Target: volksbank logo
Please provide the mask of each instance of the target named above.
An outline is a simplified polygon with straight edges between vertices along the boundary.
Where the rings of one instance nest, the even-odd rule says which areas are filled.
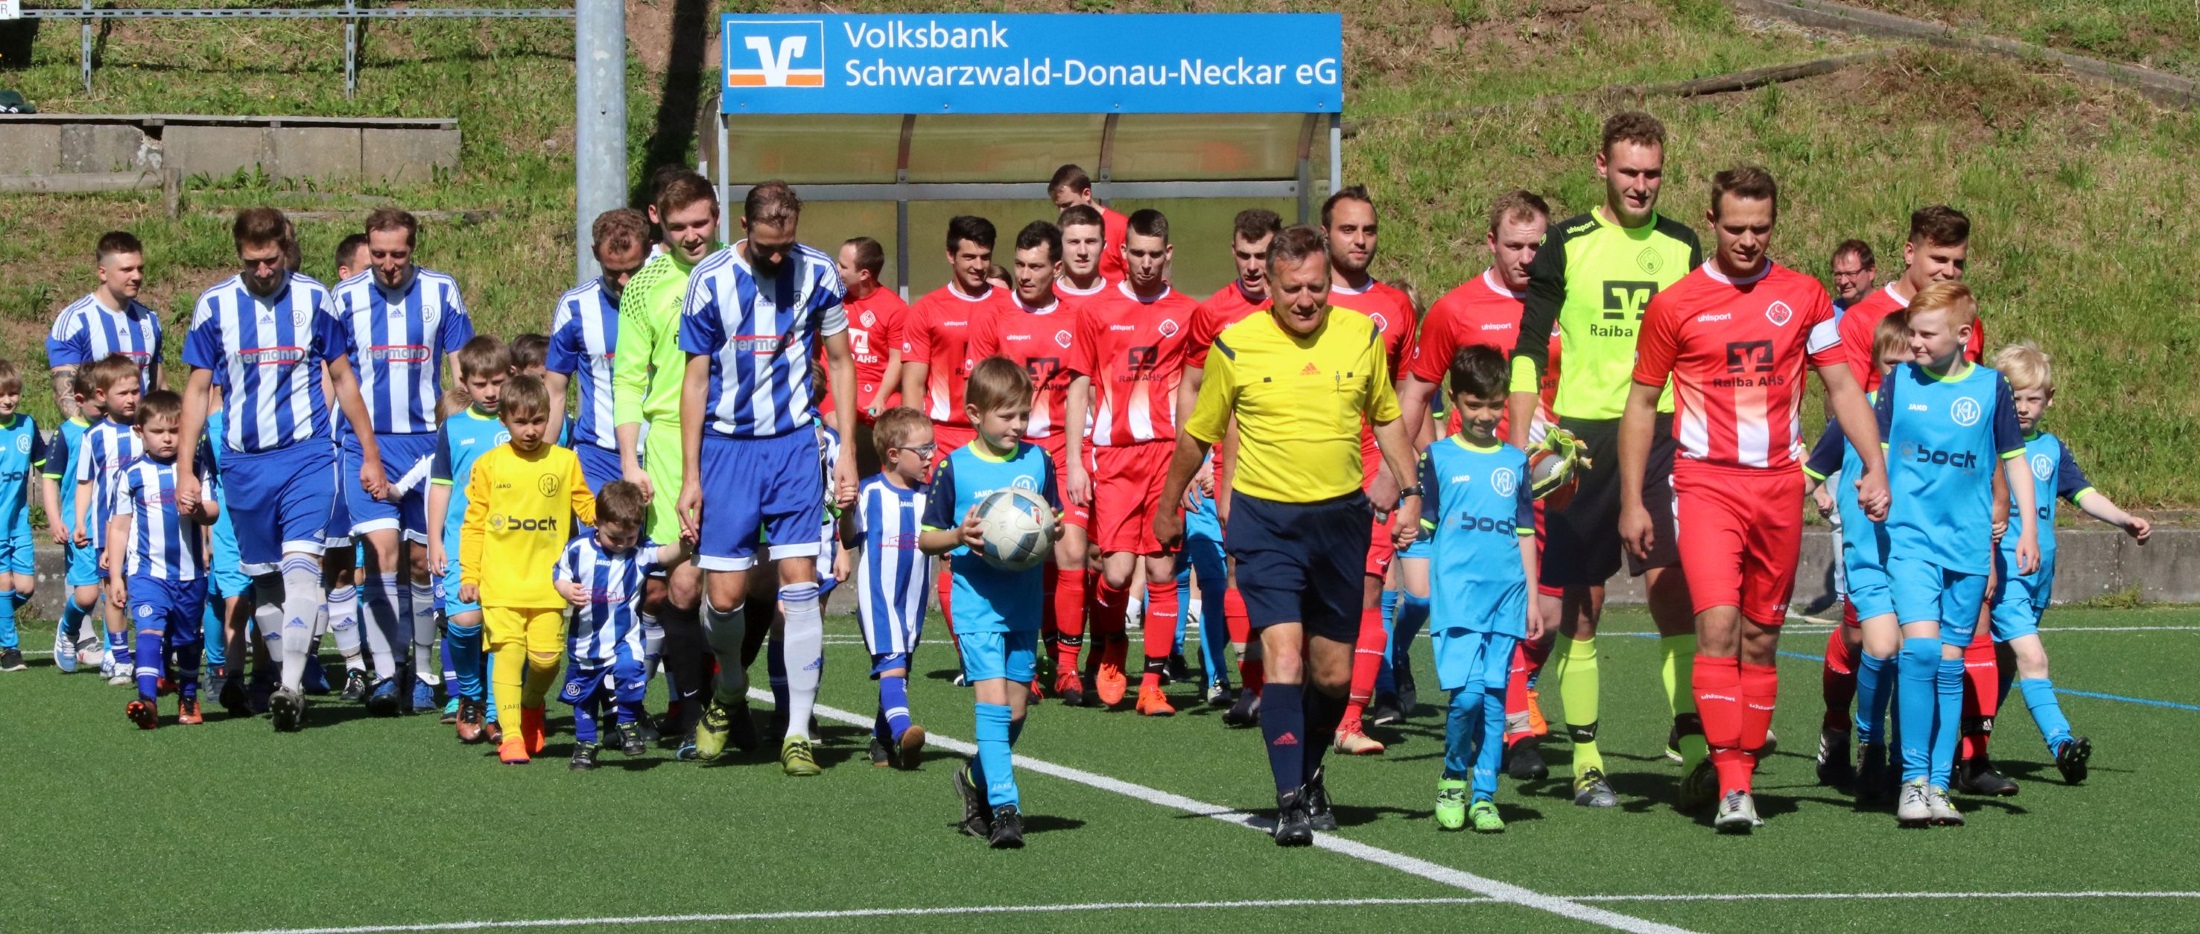
[[[773,88],[824,87],[825,63],[824,24],[823,20],[728,20],[724,43],[727,84],[732,87],[769,87]]]

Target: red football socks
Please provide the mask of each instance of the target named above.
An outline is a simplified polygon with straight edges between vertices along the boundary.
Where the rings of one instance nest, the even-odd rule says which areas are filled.
[[[1714,658],[1699,653],[1694,657],[1691,678],[1691,685],[1698,714],[1703,722],[1705,739],[1710,749],[1710,759],[1716,770],[1721,794],[1749,788],[1750,764],[1741,747],[1744,724],[1740,667],[1736,658]]]
[[[1084,568],[1054,569],[1054,590],[1052,597],[1057,636],[1055,649],[1057,671],[1065,673],[1077,671],[1078,658],[1086,630],[1085,619],[1087,593]]]
[[[1851,730],[1850,708],[1857,691],[1855,670],[1856,660],[1844,636],[1843,627],[1837,626],[1828,636],[1821,673],[1822,693],[1825,709],[1821,729],[1843,732]]]
[[[1230,641],[1235,646],[1247,646],[1251,639],[1251,635],[1248,611],[1242,595],[1237,588],[1233,587],[1224,592],[1224,614]],[[1259,696],[1264,684],[1264,666],[1260,658],[1247,658],[1247,650],[1241,649],[1239,653],[1239,671],[1242,688]]]
[[[1959,760],[1986,757],[1992,719],[1997,715],[2001,698],[1998,659],[1988,626],[1982,624],[1977,628],[1974,638],[1964,651],[1965,680],[1963,702],[1963,730],[1957,755]]]
[[[1359,723],[1365,708],[1371,701],[1375,684],[1384,655],[1387,650],[1388,637],[1382,628],[1381,610],[1377,608],[1365,608],[1362,612],[1351,672],[1347,705],[1341,722],[1348,725]]]
[[[1143,623],[1143,645],[1146,667],[1141,687],[1160,687],[1160,668],[1172,652],[1180,614],[1179,587],[1176,578],[1169,577],[1164,581],[1149,581],[1147,587],[1147,599]]]

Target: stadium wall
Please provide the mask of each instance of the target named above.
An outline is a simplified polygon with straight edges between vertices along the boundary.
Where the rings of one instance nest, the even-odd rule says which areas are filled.
[[[213,115],[36,115],[0,115],[0,175],[33,175],[170,169],[186,177],[197,175],[219,178],[255,168],[276,179],[359,180],[414,183],[432,181],[437,171],[453,172],[459,167],[460,131],[455,119],[256,117]]]

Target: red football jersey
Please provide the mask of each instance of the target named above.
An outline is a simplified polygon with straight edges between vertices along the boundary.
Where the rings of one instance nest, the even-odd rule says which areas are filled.
[[[893,289],[881,287],[864,299],[848,299],[844,302],[848,320],[848,333],[855,372],[857,404],[861,420],[870,421],[873,417],[861,411],[876,395],[884,376],[890,352],[902,344],[902,323],[909,307]],[[829,415],[835,410],[828,379],[823,381],[820,415]],[[899,387],[888,387],[880,411],[900,404]],[[822,341],[818,353],[823,361]]]
[[[1432,305],[1409,354],[1405,371],[1427,383],[1442,384],[1459,349],[1473,345],[1488,345],[1510,356],[1518,340],[1525,293],[1507,290],[1492,269],[1451,290]],[[1546,422],[1551,420],[1550,403],[1556,388],[1555,378],[1545,378],[1538,416]],[[1560,354],[1558,332],[1555,327],[1549,339],[1550,364],[1545,370],[1555,372]],[[1452,434],[1462,430],[1462,420],[1454,410],[1449,423]],[[1506,437],[1506,421],[1501,419],[1497,436]]]
[[[1073,376],[1066,364],[1075,342],[1076,314],[1058,300],[1038,309],[1024,304],[1021,298],[1011,293],[1009,303],[992,306],[989,312],[973,323],[969,343],[969,356],[974,361],[997,355],[1009,358],[1027,370],[1035,388],[1033,404],[1025,435],[1029,441],[1049,437],[1063,430],[1067,391]]]
[[[1892,312],[1908,308],[1909,300],[1896,295],[1893,282],[1861,299],[1841,314],[1838,326],[1844,360],[1867,392],[1876,390],[1880,381],[1878,362],[1875,358],[1876,330],[1881,321]],[[1966,343],[1965,356],[1974,363],[1983,362],[1984,332],[1983,321],[1974,317],[1971,339]]]
[[[1197,306],[1194,300],[1171,288],[1153,302],[1140,301],[1126,283],[1117,285],[1112,295],[1083,309],[1071,357],[1071,370],[1089,377],[1092,385],[1092,444],[1097,447],[1174,440],[1176,424],[1175,395],[1182,378],[1190,324]]]
[[[1264,296],[1257,303],[1249,299],[1238,282],[1234,280],[1197,306],[1193,315],[1186,353],[1186,366],[1204,369],[1207,357],[1214,341],[1222,330],[1257,313],[1265,312],[1272,307],[1272,300]]]
[[[1342,284],[1333,281],[1328,301],[1332,307],[1349,309],[1367,315],[1382,335],[1390,377],[1394,384],[1402,377],[1410,352],[1416,321],[1416,313],[1410,298],[1401,290],[1372,278],[1367,288],[1354,292]],[[1381,455],[1370,426],[1364,426],[1362,435],[1363,481],[1371,481],[1381,464]]]
[[[1099,271],[1104,279],[1121,281],[1127,274],[1126,262],[1122,254],[1122,248],[1126,241],[1128,216],[1102,205],[1094,204],[1103,220],[1103,243]]]
[[[903,356],[905,363],[923,363],[929,367],[925,388],[926,396],[920,407],[935,424],[967,428],[972,425],[964,410],[964,389],[973,362],[967,348],[972,324],[1003,303],[1007,290],[995,287],[976,298],[961,292],[952,282],[922,297],[903,318]]]
[[[1807,368],[1843,363],[1830,297],[1816,279],[1769,262],[1758,276],[1745,280],[1730,279],[1708,262],[1652,298],[1643,318],[1633,379],[1638,385],[1662,387],[1671,379],[1675,402],[1673,430],[1682,458],[1718,466],[1794,470],[1807,454],[1800,418]]]

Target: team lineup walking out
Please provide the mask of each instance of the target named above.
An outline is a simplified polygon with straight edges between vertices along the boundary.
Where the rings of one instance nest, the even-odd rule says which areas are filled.
[[[275,208],[241,209],[229,225],[237,272],[200,290],[177,337],[139,297],[153,254],[125,230],[96,240],[92,291],[55,311],[44,382],[0,359],[1,672],[25,669],[15,613],[37,587],[30,506],[36,500],[67,563],[54,666],[128,688],[124,717],[140,731],[267,717],[278,733],[345,728],[322,704],[358,704],[374,716],[438,715],[437,741],[515,767],[543,759],[549,737],[570,728],[572,781],[618,781],[614,756],[738,764],[751,749],[793,778],[827,773],[818,719],[837,589],[870,658],[868,761],[888,780],[950,760],[957,832],[1020,849],[1034,809],[1058,807],[1017,749],[1031,720],[1068,738],[1117,713],[1122,729],[1179,731],[1147,720],[1217,710],[1213,750],[1274,806],[1273,842],[1306,847],[1373,795],[1370,768],[1426,769],[1435,828],[1495,833],[1534,826],[1498,801],[1561,770],[1559,795],[1620,821],[1647,796],[1732,835],[1766,827],[1756,772],[1774,747],[1781,647],[1812,507],[1832,528],[1843,617],[1823,646],[1817,778],[1908,828],[1964,824],[1962,797],[2016,794],[1988,752],[1996,712],[2013,691],[2039,726],[2054,777],[2083,784],[2100,749],[2061,709],[2040,622],[2053,596],[2058,501],[2147,543],[2153,527],[2104,496],[2048,422],[2060,386],[2046,334],[1986,342],[1993,307],[1964,283],[1974,222],[1937,202],[1831,248],[1832,291],[1786,260],[1799,185],[1745,161],[1685,184],[1700,200],[1667,195],[1667,129],[1648,113],[1608,117],[1586,162],[1602,188],[1595,203],[1566,205],[1506,183],[1462,183],[1474,275],[1441,289],[1380,249],[1383,219],[1409,207],[1379,185],[1338,186],[1293,225],[1262,206],[1235,211],[1226,242],[1198,242],[1159,205],[1104,205],[1106,175],[1064,164],[1046,182],[1048,217],[955,216],[940,228],[808,244],[799,188],[761,179],[738,198],[680,165],[655,172],[645,207],[604,212],[587,231],[597,273],[540,310],[541,333],[487,334],[415,214],[378,208],[337,245],[335,285],[301,273],[297,228]],[[1679,764],[1604,755],[1606,690],[1599,632],[1614,576],[1640,577],[1658,644],[1662,734],[1624,737]],[[924,725],[948,676],[971,697],[974,753]],[[947,283],[911,302],[888,283],[894,254],[944,258]],[[1397,725],[1420,717],[1443,732],[1443,754],[1399,757]],[[1232,280],[1200,299],[1179,270],[1228,253]],[[51,386],[62,423],[44,428],[20,409],[26,381]],[[941,687],[920,686],[937,646],[953,648]]]

